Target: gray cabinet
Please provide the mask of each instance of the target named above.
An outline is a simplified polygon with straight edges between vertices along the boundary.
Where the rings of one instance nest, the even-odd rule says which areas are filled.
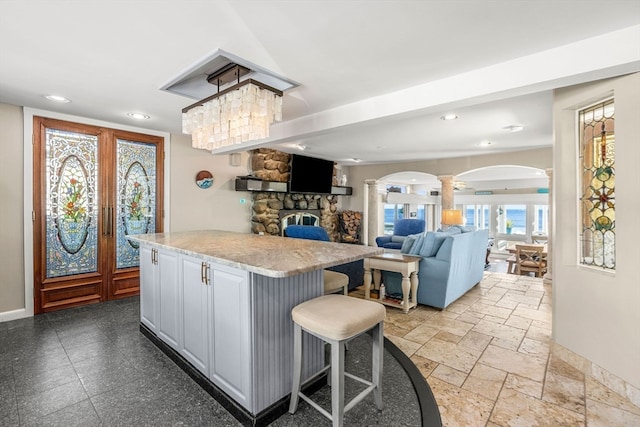
[[[180,299],[180,283],[178,273],[178,257],[175,252],[158,249],[156,249],[156,267],[159,276],[157,282],[158,286],[157,295],[159,308],[157,328],[157,335],[173,348],[177,350],[179,349],[181,334],[181,311],[182,303]]]
[[[180,321],[181,303],[179,299],[179,287],[177,257],[175,252],[152,248],[143,245],[140,249],[140,299],[141,307],[140,312],[141,322],[154,332],[173,348],[177,350],[179,346],[180,332]]]
[[[182,343],[179,353],[204,375],[209,376],[209,319],[211,293],[209,283],[209,264],[193,256],[180,255],[182,302]]]
[[[251,346],[250,341],[249,288],[249,273],[245,271],[220,265],[212,264],[212,279],[211,283],[212,297],[212,321],[210,325],[211,330],[210,377],[211,381],[245,407],[250,407],[251,367],[250,362]]]
[[[157,294],[157,285],[158,271],[155,267],[155,257],[158,250],[145,245],[141,245],[140,250],[140,314],[141,322],[148,328],[155,333],[157,333],[156,323],[158,319],[159,306],[156,302]]]
[[[182,272],[183,338],[180,353],[197,369],[244,407],[250,407],[250,375],[251,371],[250,361],[251,347],[250,342],[249,287],[249,272],[205,261],[197,257],[180,255],[180,263]]]

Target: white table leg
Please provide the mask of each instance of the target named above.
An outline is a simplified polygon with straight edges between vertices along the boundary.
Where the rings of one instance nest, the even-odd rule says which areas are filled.
[[[403,309],[405,313],[408,313],[409,309],[409,295],[411,288],[411,283],[410,279],[408,275],[403,274],[402,284],[403,300]]]
[[[417,297],[418,279],[417,274],[416,272],[412,272],[410,277],[411,285],[411,300],[413,304],[417,304]]]
[[[377,269],[373,269],[372,271],[374,288],[376,289],[380,289],[381,277],[381,270]]]
[[[370,293],[372,277],[371,270],[368,266],[365,266],[364,275],[364,283],[365,295],[365,299],[368,300],[370,299]]]

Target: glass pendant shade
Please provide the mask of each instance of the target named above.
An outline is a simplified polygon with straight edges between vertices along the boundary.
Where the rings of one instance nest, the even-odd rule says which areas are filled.
[[[195,106],[182,114],[182,127],[183,133],[192,135],[192,147],[201,149],[212,150],[251,141],[267,138],[269,134],[269,127],[273,122],[282,120],[282,96],[252,83],[247,83],[210,100],[199,106]]]

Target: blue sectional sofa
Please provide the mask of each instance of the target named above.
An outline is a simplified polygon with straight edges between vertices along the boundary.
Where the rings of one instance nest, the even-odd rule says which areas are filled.
[[[482,280],[485,266],[485,259],[488,240],[488,230],[480,230],[476,231],[468,227],[453,227],[446,231],[430,232],[408,236],[400,251],[404,253],[423,256],[419,266],[419,284],[417,296],[417,303],[443,309],[463,295]],[[396,294],[401,295],[401,275],[393,272],[383,272],[383,280],[388,294]]]

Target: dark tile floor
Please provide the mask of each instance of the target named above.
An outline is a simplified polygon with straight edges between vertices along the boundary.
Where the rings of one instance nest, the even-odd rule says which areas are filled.
[[[235,426],[240,425],[230,414],[139,332],[139,298],[128,299],[61,311],[0,324],[0,426]],[[385,349],[383,392],[385,408],[381,413],[376,410],[371,397],[358,405],[345,416],[345,425],[376,425],[421,426],[419,405],[412,385],[398,362]],[[277,426],[312,426],[331,425],[317,412],[301,401],[296,415],[285,414],[271,425]],[[346,368],[354,372],[370,368],[370,338],[366,336],[351,343]],[[325,387],[313,396],[329,408],[329,388]],[[358,393],[359,384],[347,387],[347,398]]]

